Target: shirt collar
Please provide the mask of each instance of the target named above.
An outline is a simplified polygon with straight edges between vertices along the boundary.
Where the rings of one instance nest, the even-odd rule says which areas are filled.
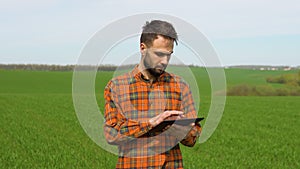
[[[146,81],[142,78],[142,72],[139,70],[138,65],[139,67],[138,63],[131,72],[132,77],[133,76],[138,80]],[[164,72],[164,73],[160,75],[161,76],[157,79],[158,83],[162,78],[163,77],[167,75],[167,72]]]

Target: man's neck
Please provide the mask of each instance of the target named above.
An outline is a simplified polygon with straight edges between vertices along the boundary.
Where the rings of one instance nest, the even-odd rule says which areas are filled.
[[[144,65],[140,64],[138,66],[139,71],[142,73],[144,79],[150,81],[151,84],[152,82],[156,81],[157,77],[154,76],[150,74],[148,70],[146,69]]]

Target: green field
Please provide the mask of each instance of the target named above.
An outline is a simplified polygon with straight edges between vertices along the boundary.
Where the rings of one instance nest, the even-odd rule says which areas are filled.
[[[72,100],[72,72],[23,71],[15,71],[0,70],[0,141],[1,145],[0,168],[109,168],[114,168],[117,158],[116,156],[103,150],[88,137],[80,125],[75,113]],[[225,110],[221,121],[217,129],[209,140],[192,148],[186,148],[182,146],[183,151],[185,168],[286,168],[300,168],[300,124],[299,120],[300,114],[300,97],[278,96],[267,96],[263,97],[249,96],[227,96]],[[293,73],[297,71],[261,71],[237,69],[227,69],[225,73],[227,78],[227,86],[232,86],[238,84],[250,84],[257,85],[266,84],[265,77],[279,75],[283,73]],[[194,68],[192,70],[197,80],[200,92],[200,115],[205,117],[210,105],[210,86],[207,74],[204,69]],[[96,86],[95,90],[100,109],[103,113],[103,89],[108,80],[113,76],[112,72],[99,72],[95,81]],[[279,87],[280,85],[272,84]]]

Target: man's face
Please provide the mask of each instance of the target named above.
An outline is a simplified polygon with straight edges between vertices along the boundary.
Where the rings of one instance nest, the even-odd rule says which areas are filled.
[[[154,40],[151,47],[146,47],[143,50],[144,53],[142,58],[145,67],[151,75],[157,77],[163,73],[167,66],[169,62],[171,55],[173,52],[173,40],[167,39],[162,36],[159,36],[158,34],[158,38]]]

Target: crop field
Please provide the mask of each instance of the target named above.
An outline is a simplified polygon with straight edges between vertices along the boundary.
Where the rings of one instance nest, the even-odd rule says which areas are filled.
[[[78,120],[73,106],[72,95],[72,72],[4,70],[0,70],[0,163],[0,168],[97,168],[110,169],[114,167],[118,157],[104,150],[91,140],[83,130]],[[196,144],[194,148],[182,147],[184,165],[186,169],[212,168],[300,168],[300,96],[227,96],[225,108],[221,121],[211,138],[202,144]],[[248,84],[257,85],[266,84],[265,77],[288,73],[293,73],[297,71],[268,71],[233,69],[225,69],[228,87],[238,84]],[[199,116],[206,117],[210,106],[210,86],[209,79],[205,70],[201,68],[191,68],[198,84],[200,95],[200,107]],[[106,84],[113,76],[113,72],[99,72],[95,80],[95,92],[100,111],[103,112],[104,107],[103,90]],[[281,84],[270,84],[280,88]],[[205,125],[205,121],[200,124]]]

